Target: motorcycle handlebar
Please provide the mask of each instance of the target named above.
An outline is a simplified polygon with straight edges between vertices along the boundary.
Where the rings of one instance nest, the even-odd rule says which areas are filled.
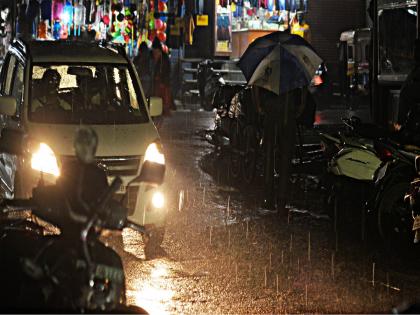
[[[122,181],[120,177],[116,177],[106,191],[105,191],[100,199],[99,205],[99,209],[103,209],[107,204],[112,197],[113,194],[119,189],[122,184]]]
[[[1,212],[6,213],[10,211],[22,211],[31,210],[35,207],[34,203],[32,199],[3,199],[0,205],[1,211]]]

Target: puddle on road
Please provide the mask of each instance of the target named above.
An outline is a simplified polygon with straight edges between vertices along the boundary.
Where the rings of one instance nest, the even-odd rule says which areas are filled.
[[[169,278],[171,272],[169,263],[163,260],[157,260],[150,263],[150,274],[143,278],[136,278],[131,285],[134,289],[132,290],[127,290],[127,297],[128,301],[145,309],[151,314],[170,314],[170,303],[175,295],[175,291],[171,289]]]

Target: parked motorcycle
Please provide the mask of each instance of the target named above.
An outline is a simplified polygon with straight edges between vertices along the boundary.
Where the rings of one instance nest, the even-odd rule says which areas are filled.
[[[410,183],[416,178],[416,170],[415,163],[416,157],[420,152],[420,148],[412,145],[401,145],[389,139],[388,143],[381,143],[385,150],[390,151],[390,158],[384,163],[378,171],[375,182],[375,189],[372,195],[373,197],[367,203],[368,212],[374,219],[377,225],[379,234],[387,249],[394,251],[397,250],[402,250],[411,244],[412,237],[412,216],[410,208],[408,204],[404,202],[405,195],[409,191]]]
[[[412,215],[413,221],[412,228],[414,239],[413,237],[413,242],[416,244],[420,242],[420,176],[420,156],[416,156],[415,161],[415,166],[417,174],[416,178],[410,183],[410,188],[405,196],[405,202],[409,204]]]
[[[404,244],[408,244],[407,240],[410,235],[411,214],[404,202],[404,196],[415,174],[414,161],[418,148],[411,145],[403,145],[391,139],[385,130],[360,123],[359,119],[344,120],[350,131],[337,137],[326,134],[320,134],[325,154],[329,159],[328,169],[330,194],[329,199],[330,210],[336,229],[338,224],[357,223],[361,228],[361,238],[365,239],[368,230],[367,225],[373,226],[377,231],[384,245],[389,249],[395,249],[400,247]],[[359,213],[355,212],[357,208],[361,210]]]
[[[368,198],[375,180],[377,171],[383,163],[388,157],[384,152],[377,150],[376,145],[378,139],[387,135],[387,132],[380,128],[370,124],[363,124],[358,117],[353,117],[349,119],[345,118],[341,119],[346,127],[345,131],[337,134],[319,133],[321,144],[325,158],[328,162],[324,179],[324,185],[328,192],[328,197],[326,201],[329,212],[334,221],[334,228],[349,222],[363,226],[365,220],[364,215],[363,204]],[[359,213],[354,211],[358,208],[362,210]]]
[[[79,170],[76,187],[67,187],[58,183],[52,186],[44,186],[42,179],[33,191],[33,198],[22,200],[2,200],[0,210],[3,215],[11,211],[21,212],[30,210],[37,219],[32,221],[24,220],[9,220],[5,217],[0,222],[0,274],[3,281],[0,291],[0,309],[5,311],[42,312],[94,312],[117,313],[147,313],[143,308],[125,305],[125,277],[121,259],[115,251],[102,243],[99,238],[102,230],[121,230],[125,228],[131,228],[146,234],[145,228],[127,220],[128,209],[122,206],[121,202],[113,200],[114,193],[120,188],[122,181],[118,176],[113,180],[112,184],[100,193],[100,197],[94,200],[81,197],[87,183],[99,188],[106,175],[96,166],[79,161]],[[132,182],[145,182],[152,183],[162,171],[162,167],[146,161],[139,175]],[[15,132],[3,134],[0,140],[8,143],[11,154],[24,154],[20,147],[22,134]],[[59,229],[58,233],[47,235],[47,227],[53,225]],[[14,148],[10,148],[10,143],[15,143]]]

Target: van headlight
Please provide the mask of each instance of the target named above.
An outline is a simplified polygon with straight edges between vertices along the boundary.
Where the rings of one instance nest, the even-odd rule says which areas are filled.
[[[58,166],[57,159],[52,149],[48,145],[44,143],[40,143],[39,147],[32,153],[31,164],[32,169],[39,171],[44,173],[51,174],[57,177],[61,174]]]
[[[152,197],[152,204],[154,208],[159,209],[163,208],[165,203],[165,199],[163,193],[159,192],[161,191],[155,191]]]
[[[139,176],[137,177],[137,181],[147,183],[153,185],[161,185],[163,182],[166,169],[165,160],[164,154],[162,152],[162,148],[161,143],[157,141],[150,144],[149,145],[146,150],[143,163],[140,172]]]
[[[144,159],[144,161],[148,161],[159,164],[164,165],[165,165],[165,158],[163,153],[162,152],[162,147],[160,143],[158,142],[153,142],[147,147]]]

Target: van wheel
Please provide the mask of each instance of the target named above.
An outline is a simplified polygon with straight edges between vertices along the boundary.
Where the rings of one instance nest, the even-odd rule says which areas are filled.
[[[148,230],[148,234],[143,235],[143,238],[145,246],[145,250],[146,256],[151,253],[155,252],[161,245],[163,241],[165,233],[165,227],[158,227],[160,228],[155,228]]]

